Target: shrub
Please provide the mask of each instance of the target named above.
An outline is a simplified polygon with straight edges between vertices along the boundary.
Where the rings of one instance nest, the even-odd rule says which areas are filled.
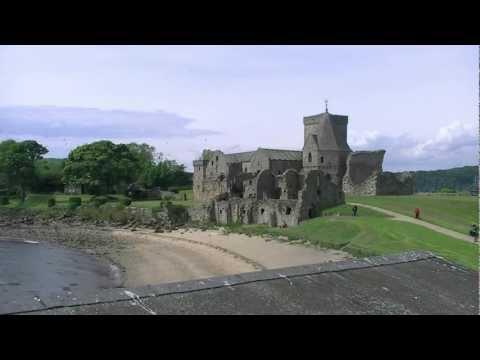
[[[47,202],[47,206],[50,208],[55,206],[56,205],[56,201],[55,198],[49,198]]]
[[[132,201],[130,198],[125,198],[121,200],[121,202],[124,206],[128,206],[131,205]]]
[[[97,208],[107,203],[109,200],[107,196],[95,196],[90,199],[90,203],[92,203],[94,207],[98,207]]]
[[[68,202],[69,202],[68,208],[73,210],[82,205],[82,199],[79,197],[70,197]]]
[[[442,188],[438,191],[441,193],[453,193],[457,192],[455,190],[450,188],[445,187],[443,188]]]
[[[170,201],[175,199],[175,197],[171,195],[165,195],[160,199],[163,200]]]
[[[10,202],[9,198],[7,197],[9,196],[0,196],[0,205],[8,205]]]

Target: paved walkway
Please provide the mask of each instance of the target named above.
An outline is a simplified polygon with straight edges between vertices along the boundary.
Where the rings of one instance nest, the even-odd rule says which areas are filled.
[[[416,219],[405,215],[388,210],[369,205],[357,203],[350,202],[349,205],[355,205],[371,209],[391,216],[396,220],[398,220],[413,223],[430,229],[443,234],[447,235],[451,237],[470,242],[475,243],[473,237],[436,225],[429,223],[425,221]]]

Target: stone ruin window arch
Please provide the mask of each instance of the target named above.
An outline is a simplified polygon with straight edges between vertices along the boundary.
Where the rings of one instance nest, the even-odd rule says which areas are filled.
[[[292,210],[290,207],[287,207],[286,210],[286,215],[290,215]]]
[[[308,154],[308,162],[312,162],[312,155],[310,151]]]
[[[324,163],[324,158],[322,155],[320,158],[320,162],[323,163]]]
[[[216,156],[216,160],[218,163],[218,156]]]
[[[261,208],[261,214],[263,215],[265,211],[264,208]]]

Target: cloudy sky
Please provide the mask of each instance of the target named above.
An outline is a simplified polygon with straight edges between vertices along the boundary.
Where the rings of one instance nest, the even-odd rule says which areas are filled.
[[[386,149],[384,169],[391,171],[447,168],[478,163],[479,52],[476,46],[0,46],[0,139],[35,139],[48,147],[50,157],[65,157],[75,145],[102,139],[110,139],[115,142],[146,142],[156,147],[158,151],[191,167],[192,160],[200,155],[203,148],[218,149],[228,152],[248,151],[261,147],[301,149],[303,145],[302,117],[324,112],[324,99],[329,99],[329,112],[349,116],[348,141],[353,150]]]

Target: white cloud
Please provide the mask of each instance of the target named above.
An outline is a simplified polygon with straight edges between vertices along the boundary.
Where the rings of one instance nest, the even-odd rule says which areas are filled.
[[[188,128],[195,120],[163,111],[148,112],[119,110],[106,110],[91,108],[44,106],[6,106],[0,108],[0,136],[5,137],[5,134],[12,135],[22,135],[27,133],[36,136],[51,138],[61,137],[80,138],[89,137],[106,138],[155,137],[159,138],[180,137],[191,137],[216,134],[214,131]]]
[[[437,169],[478,164],[478,128],[472,124],[468,124],[457,121],[446,126],[439,128],[435,134],[430,138],[419,139],[408,133],[404,133],[397,136],[391,136],[383,135],[375,131],[368,131],[360,133],[352,133],[349,140],[351,147],[355,150],[365,150],[386,149],[386,153],[384,163],[384,169],[396,171],[403,170],[420,170]]]

